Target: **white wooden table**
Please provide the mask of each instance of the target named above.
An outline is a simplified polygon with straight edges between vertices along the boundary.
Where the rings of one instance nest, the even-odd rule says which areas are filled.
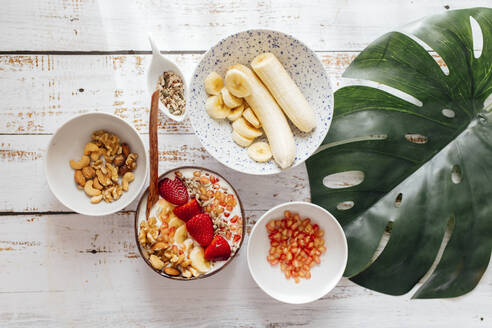
[[[341,74],[355,56],[372,40],[398,26],[426,15],[464,7],[491,5],[490,1],[453,0],[317,1],[209,1],[187,0],[176,1],[66,0],[35,1],[23,0],[2,0],[0,9],[0,163],[2,182],[0,195],[0,327],[181,327],[200,326],[223,327],[283,327],[290,326],[329,327],[492,327],[492,275],[490,267],[478,287],[467,296],[449,300],[411,300],[409,296],[391,297],[362,288],[344,278],[335,290],[317,302],[308,305],[290,306],[276,302],[261,291],[252,280],[247,269],[244,246],[235,262],[219,274],[205,280],[183,283],[162,279],[150,270],[138,256],[133,234],[134,203],[121,213],[106,217],[87,217],[71,212],[56,200],[47,187],[43,171],[44,152],[51,136],[58,126],[73,115],[91,111],[102,111],[116,114],[133,124],[147,141],[148,103],[145,91],[144,71],[151,55],[146,33],[152,32],[161,47],[189,76],[203,52],[220,38],[234,32],[254,27],[273,28],[292,34],[319,52],[336,89],[342,84]],[[194,135],[189,121],[174,123],[161,117],[159,131],[160,171],[186,164],[207,166],[222,173],[236,186],[245,206],[249,230],[259,216],[273,205],[292,200],[310,200],[305,166],[268,178],[243,175],[226,168],[208,155]]]

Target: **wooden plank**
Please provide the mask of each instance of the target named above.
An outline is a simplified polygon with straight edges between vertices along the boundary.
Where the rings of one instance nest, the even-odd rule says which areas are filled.
[[[159,138],[160,161],[158,170],[162,172],[183,165],[194,165],[206,167],[220,173],[229,180],[239,194],[245,208],[251,210],[266,210],[276,205],[287,201],[300,200],[308,201],[310,197],[307,173],[304,165],[289,170],[281,174],[271,176],[267,179],[261,176],[253,176],[239,173],[222,165],[210,156],[202,147],[197,137],[193,135],[166,135]],[[0,135],[0,165],[4,171],[4,183],[10,187],[0,189],[0,212],[35,212],[58,211],[71,211],[59,203],[46,185],[43,166],[44,156],[51,135]],[[137,200],[126,209],[135,210]],[[144,143],[148,146],[148,137],[144,136]]]
[[[0,133],[19,134],[40,134],[53,133],[60,125],[74,115],[95,110],[113,113],[123,118],[132,124],[141,132],[148,132],[148,111],[151,97],[147,95],[145,71],[150,62],[150,55],[103,55],[81,56],[44,55],[7,56],[0,56],[0,91],[2,99],[0,114]],[[340,83],[340,75],[357,53],[320,53],[320,54],[326,69],[332,78],[334,86]],[[159,133],[194,133],[188,119],[181,123],[174,122],[161,115]],[[201,55],[170,55],[169,57],[181,67],[189,80],[196,65],[200,59]]]
[[[38,55],[2,55],[0,59],[0,92],[2,99],[0,114],[0,134],[51,134],[64,122],[75,115],[91,111],[102,111],[115,114],[133,124],[140,133],[148,133],[148,112],[151,96],[147,94],[145,70],[150,63],[150,55],[94,55],[90,56]],[[341,76],[343,72],[358,53],[352,52],[320,52],[319,55],[335,89],[344,85],[345,81]],[[173,134],[194,133],[189,118],[181,123],[174,122],[160,114],[159,127],[159,134]],[[183,70],[189,82],[194,69],[202,55],[169,55]],[[441,67],[445,65],[438,55],[432,54]]]
[[[35,326],[64,327],[106,327],[110,326],[159,327],[165,326],[180,327],[200,326],[207,327],[274,327],[301,326],[305,327],[360,326],[394,327],[402,324],[406,327],[484,327],[492,318],[489,310],[492,293],[492,272],[489,268],[479,286],[467,296],[449,300],[410,300],[408,295],[397,297],[386,296],[357,286],[344,278],[329,295],[312,304],[292,306],[279,303],[270,298],[257,287],[247,269],[245,244],[234,262],[220,273],[204,280],[182,283],[167,280],[153,273],[138,256],[133,233],[133,212],[103,217],[86,217],[78,215],[29,215],[3,216],[0,224],[0,326],[17,327]],[[262,212],[250,211],[246,214],[253,221]]]
[[[146,39],[150,31],[155,37],[163,50],[205,50],[220,39],[234,32],[260,27],[280,30],[298,37],[315,50],[360,50],[377,37],[407,22],[413,21],[427,15],[441,13],[447,10],[473,6],[489,6],[490,0],[449,0],[429,1],[425,0],[375,1],[357,0],[335,1],[220,1],[216,0],[200,1],[194,0],[172,1],[126,1],[116,0],[94,1],[49,1],[3,0],[0,15],[0,51],[25,50],[44,51],[48,50],[75,51],[151,50]]]

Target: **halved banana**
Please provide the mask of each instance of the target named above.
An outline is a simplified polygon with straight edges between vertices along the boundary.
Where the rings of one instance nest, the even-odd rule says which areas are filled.
[[[249,147],[247,151],[250,158],[258,162],[265,162],[269,161],[272,157],[272,153],[269,144],[265,142],[256,142],[254,143],[250,146]]]
[[[175,232],[174,238],[176,242],[180,244],[184,242],[188,236],[186,225],[180,225]]]
[[[204,252],[203,248],[199,246],[195,246],[191,251],[190,254],[191,266],[197,270],[203,273],[208,271],[210,267],[210,262],[205,259],[204,256]]]
[[[226,88],[222,88],[221,93],[222,98],[225,105],[231,108],[234,108],[240,106],[243,102],[241,98],[236,97],[230,93],[228,89]]]
[[[174,227],[178,228],[184,225],[186,223],[177,217],[176,216],[172,216],[168,224],[169,227]]]
[[[239,146],[244,147],[248,147],[253,141],[253,139],[247,138],[246,138],[241,135],[235,130],[233,130],[232,134],[232,138]]]
[[[230,111],[231,111],[229,107],[225,106],[220,95],[216,95],[209,97],[206,101],[205,108],[207,112],[212,118],[217,119],[223,119],[227,117],[230,113]]]
[[[249,84],[248,79],[244,72],[235,68],[234,64],[227,72],[225,76],[225,86],[234,96],[239,97],[248,97],[251,93],[251,89]]]
[[[256,116],[251,109],[252,108],[246,108],[248,109],[244,110],[242,116],[252,125],[257,128],[261,128],[261,124]]]
[[[242,114],[244,110],[244,105],[241,105],[235,108],[231,109],[231,113],[227,116],[227,119],[231,121],[234,121],[241,117]]]
[[[232,123],[232,128],[240,135],[245,138],[252,139],[253,139],[262,135],[262,131],[261,130],[254,127],[248,123],[245,119],[241,117]]]
[[[219,74],[214,71],[210,73],[209,73],[205,79],[204,81],[205,91],[210,95],[216,95],[220,94],[220,92],[224,85],[224,82],[222,78]]]

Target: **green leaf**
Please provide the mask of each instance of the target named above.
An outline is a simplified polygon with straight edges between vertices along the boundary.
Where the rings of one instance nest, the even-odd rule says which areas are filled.
[[[320,149],[306,163],[310,181],[312,201],[322,206],[335,215],[344,228],[349,244],[349,259],[345,274],[359,285],[390,295],[401,295],[410,291],[430,269],[440,249],[445,245],[442,257],[427,281],[419,288],[414,298],[436,298],[455,297],[467,293],[476,286],[489,263],[492,245],[492,114],[484,108],[484,103],[492,91],[492,10],[485,7],[452,11],[423,19],[404,28],[404,33],[391,32],[372,42],[348,67],[342,77],[372,81],[384,86],[378,88],[362,83],[341,88],[335,94],[335,116],[329,133]],[[362,171],[365,177],[361,183],[344,188],[329,188],[322,182],[326,176],[345,171]],[[480,58],[475,58],[470,16],[478,22],[484,40]],[[430,48],[441,57],[450,72],[447,76],[423,45]],[[385,231],[391,227],[389,240],[381,254],[373,259]],[[354,206],[349,209],[338,209],[342,203],[352,201]],[[447,228],[452,230],[447,245],[443,240]],[[398,207],[394,200],[400,197],[402,202]],[[408,141],[416,139],[409,134],[417,135],[418,143]]]

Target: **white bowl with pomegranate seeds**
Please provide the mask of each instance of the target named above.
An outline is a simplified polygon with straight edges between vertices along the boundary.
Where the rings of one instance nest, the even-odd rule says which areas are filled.
[[[256,223],[250,235],[247,248],[247,259],[250,272],[254,280],[263,291],[279,301],[294,304],[301,304],[314,301],[324,296],[335,287],[341,278],[346,266],[348,253],[347,242],[343,230],[333,215],[324,209],[311,203],[303,202],[288,202],[277,206],[266,212]]]
[[[245,227],[244,212],[238,194],[225,178],[214,172],[200,167],[180,167],[162,174],[159,178],[159,201],[152,207],[148,219],[145,215],[147,203],[148,189],[144,193],[138,205],[135,221],[135,230],[136,242],[140,253],[145,261],[155,272],[164,277],[177,280],[190,280],[207,277],[219,271],[234,258],[242,244]]]

